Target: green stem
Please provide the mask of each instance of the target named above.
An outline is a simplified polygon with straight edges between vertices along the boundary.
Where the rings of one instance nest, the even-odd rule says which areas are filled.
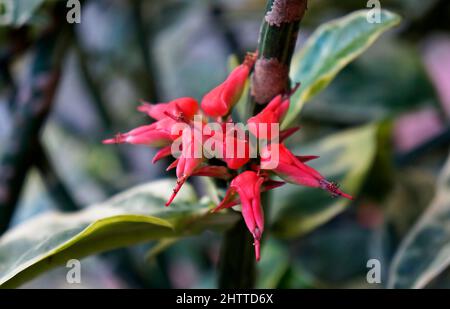
[[[269,0],[267,4],[265,17],[261,26],[258,48],[258,59],[255,65],[254,73],[252,77],[252,85],[251,94],[254,101],[259,104],[263,104],[267,103],[276,95],[287,92],[290,86],[289,75],[289,67],[294,50],[297,38],[301,20],[307,8],[307,0]]]
[[[225,234],[222,245],[219,269],[219,288],[253,288],[255,283],[256,275],[255,254],[252,244],[254,239],[247,229],[244,220],[242,219],[229,230]]]
[[[258,58],[252,78],[251,95],[248,106],[248,116],[257,114],[264,104],[275,96],[288,90],[289,86],[288,72],[298,33],[300,21],[303,16],[307,6],[307,0],[268,0],[265,15],[261,28],[258,49]],[[256,272],[256,266],[254,248],[250,245],[254,242],[252,236],[247,229],[243,219],[225,233],[221,252],[219,272],[219,288],[255,288]],[[262,194],[261,199],[265,212],[269,209],[270,196],[267,192]]]

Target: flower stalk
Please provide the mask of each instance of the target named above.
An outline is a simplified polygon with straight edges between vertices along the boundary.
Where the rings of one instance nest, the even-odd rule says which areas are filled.
[[[289,73],[289,68],[297,37],[301,20],[307,8],[307,0],[268,0],[263,21],[261,27],[258,45],[258,55],[251,81],[251,99],[248,105],[247,119],[255,115],[270,101],[279,94],[288,93],[290,88]],[[253,240],[246,227],[245,223],[242,218],[237,224],[225,233],[221,251],[219,270],[219,288],[255,288],[256,274],[256,264],[253,251],[247,244]],[[268,213],[270,197],[268,192],[263,192],[261,196],[265,212]]]
[[[252,116],[247,122],[247,128],[251,134],[247,135],[242,125],[234,122],[231,115],[233,107],[240,99],[246,82],[255,64],[256,54],[249,53],[242,64],[235,68],[223,82],[205,94],[201,102],[201,108],[194,98],[185,97],[154,105],[145,103],[137,109],[157,121],[137,128],[125,133],[119,133],[113,138],[104,140],[104,144],[141,144],[160,148],[153,161],[172,154],[174,160],[167,170],[176,168],[177,181],[172,194],[165,205],[170,205],[185,182],[192,176],[203,176],[231,180],[222,201],[211,211],[214,212],[240,205],[243,219],[226,234],[222,249],[220,287],[227,288],[253,288],[255,280],[255,260],[259,262],[261,255],[261,244],[265,223],[263,200],[268,201],[268,196],[260,194],[281,186],[287,182],[298,185],[319,188],[329,192],[333,198],[340,196],[352,199],[352,197],[340,190],[338,185],[328,180],[317,171],[305,163],[317,156],[296,156],[283,144],[284,140],[297,131],[298,128],[292,128],[279,132],[279,126],[285,116],[290,104],[290,96],[299,87],[280,89],[270,98],[270,102],[259,111],[254,108]],[[299,16],[303,16],[303,10],[299,14],[296,10],[306,9],[306,1],[283,0],[274,0],[265,16],[263,27],[284,27],[284,23],[298,22]],[[266,61],[283,64],[287,69],[283,69],[287,74],[295,40],[291,38],[291,43],[283,45],[286,50],[278,54],[283,58],[265,58],[265,53],[257,60],[263,63]],[[286,36],[297,34],[290,27]],[[252,86],[256,84],[255,77],[260,73],[255,70]],[[268,83],[263,88],[270,88],[274,84]],[[258,81],[270,81],[273,76]],[[248,250],[250,240],[254,250]],[[273,179],[280,176],[285,182]],[[263,46],[259,49],[263,51],[267,49]]]

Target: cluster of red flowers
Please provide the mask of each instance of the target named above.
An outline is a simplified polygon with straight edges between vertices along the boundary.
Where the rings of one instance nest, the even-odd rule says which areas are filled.
[[[258,125],[270,126],[281,122],[289,107],[290,94],[279,94],[259,113],[248,120],[248,124],[257,124],[250,127],[250,132],[260,140],[266,141],[257,158],[251,158],[247,147],[249,142],[247,138],[237,137],[233,134],[218,135],[218,143],[222,146],[220,159],[223,163],[214,165],[204,156],[193,156],[193,150],[203,142],[194,136],[195,128],[188,135],[173,128],[180,123],[192,128],[194,116],[199,115],[210,117],[222,125],[232,122],[231,115],[232,108],[239,100],[254,63],[255,55],[249,54],[243,63],[234,69],[224,82],[205,95],[201,103],[201,111],[197,101],[192,98],[180,98],[167,103],[153,104],[144,103],[138,109],[157,121],[149,125],[142,126],[104,141],[105,144],[132,143],[161,147],[153,159],[153,164],[162,158],[173,154],[172,145],[176,140],[181,139],[181,152],[174,162],[169,166],[168,170],[176,167],[177,183],[166,206],[170,204],[189,176],[206,176],[219,178],[231,181],[223,201],[213,210],[216,211],[241,204],[243,218],[254,239],[256,259],[260,260],[260,242],[264,227],[264,217],[260,199],[260,193],[280,186],[287,182],[304,186],[321,188],[330,192],[333,197],[341,196],[351,199],[352,197],[342,192],[335,183],[328,181],[318,172],[304,163],[318,157],[314,156],[297,156],[290,152],[282,142],[299,129],[293,128],[280,132],[276,139],[273,138],[274,132],[259,130]],[[244,144],[244,155],[237,156],[236,151],[229,153],[225,151],[227,144]],[[286,182],[270,179],[274,175],[279,177]],[[276,149],[276,164],[272,161]],[[207,137],[214,137],[214,133],[209,133]],[[202,137],[206,134],[202,132]]]

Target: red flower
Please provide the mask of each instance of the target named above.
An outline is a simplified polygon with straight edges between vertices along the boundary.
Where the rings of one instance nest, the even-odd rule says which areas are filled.
[[[276,136],[272,136],[272,125],[279,125],[284,117],[289,107],[289,98],[283,99],[283,95],[278,95],[259,113],[248,120],[249,127],[249,131],[257,137],[263,139],[271,139]]]
[[[169,206],[187,179],[189,177],[199,168],[200,168],[204,160],[202,154],[201,141],[198,141],[193,131],[188,128],[183,131],[182,138],[182,149],[180,157],[176,160],[177,164],[176,168],[177,182],[176,186],[173,191],[173,193],[167,202],[165,206]]]
[[[206,137],[214,142],[214,152],[218,155],[218,159],[219,159],[226,163],[228,168],[236,170],[242,167],[249,162],[250,158],[250,145],[247,137],[245,134],[245,132],[236,127],[237,128],[227,130],[226,124],[225,123],[221,125],[221,131],[213,131],[213,133],[206,136]]]
[[[182,121],[186,122],[191,120],[198,110],[198,102],[194,99],[186,97],[174,100],[167,103],[161,103],[154,105],[144,103],[137,109],[140,111],[146,113],[157,121],[150,125],[141,126],[126,133],[118,133],[115,138],[103,140],[103,144],[119,144],[123,143],[140,144],[158,147],[168,145],[180,135],[173,135],[172,128],[178,121]],[[159,157],[161,154],[157,154]],[[158,158],[155,159],[157,162]]]
[[[105,144],[120,144],[122,143],[139,144],[151,146],[158,147],[164,146],[169,144],[173,141],[175,137],[171,134],[171,128],[176,122],[171,119],[166,117],[150,125],[141,126],[126,133],[118,133],[115,137],[111,139],[107,139],[102,142]]]
[[[228,168],[236,170],[242,167],[249,162],[250,158],[250,154],[249,143],[246,139],[239,139],[233,136],[227,136],[225,139],[223,156],[222,160],[226,163]],[[234,150],[227,153],[227,149],[231,149]],[[233,146],[230,145],[233,144]]]
[[[260,242],[262,234],[264,230],[264,218],[263,211],[260,200],[261,185],[263,184],[264,178],[252,171],[245,171],[234,178],[232,181],[224,199],[217,207],[214,211],[234,206],[237,204],[236,195],[239,195],[240,201],[242,208],[242,215],[249,231],[253,234],[256,260],[260,261]]]
[[[245,84],[255,60],[256,56],[253,54],[249,54],[245,59],[244,63],[235,68],[229,75],[225,81],[205,95],[201,103],[201,106],[203,110],[208,116],[217,117],[228,115],[231,109],[239,100],[244,89]]]
[[[177,183],[166,205],[170,205],[187,179],[192,176],[205,176],[217,178],[227,181],[233,178],[223,200],[214,210],[215,211],[241,204],[243,217],[247,227],[253,236],[256,260],[260,260],[260,242],[264,227],[264,217],[260,199],[260,193],[281,186],[285,182],[270,180],[270,175],[275,174],[288,182],[305,186],[322,188],[330,192],[333,197],[342,196],[351,199],[353,197],[341,191],[335,183],[327,181],[319,172],[304,163],[318,157],[314,156],[295,156],[284,146],[283,141],[296,132],[299,128],[293,128],[278,132],[273,132],[272,125],[278,126],[283,119],[289,107],[289,96],[297,89],[298,85],[288,94],[278,95],[258,114],[250,118],[247,123],[250,132],[266,144],[261,153],[257,156],[254,146],[242,126],[233,124],[230,114],[232,108],[239,99],[256,58],[255,55],[249,55],[243,63],[231,72],[227,79],[204,97],[201,104],[204,114],[213,117],[220,117],[217,124],[212,125],[207,122],[207,117],[200,118],[198,123],[196,115],[203,115],[195,99],[186,97],[163,103],[151,105],[145,102],[137,109],[156,120],[153,124],[142,126],[123,134],[117,134],[115,138],[104,140],[104,144],[122,143],[141,144],[162,147],[154,156],[152,163],[170,155],[176,158],[169,166],[167,170],[176,168]],[[220,162],[207,159],[220,159]],[[236,176],[237,170],[243,171]],[[266,125],[267,130],[259,126]],[[274,140],[278,136],[280,140]]]
[[[152,104],[144,102],[142,102],[142,105],[138,107],[138,111],[146,113],[153,119],[160,120],[168,117],[167,114],[171,115],[176,118],[187,121],[192,120],[193,116],[198,112],[198,103],[195,99],[188,97],[183,97],[171,101],[167,103]]]
[[[261,154],[261,169],[267,169],[272,171],[284,180],[288,182],[304,186],[321,188],[330,192],[333,197],[342,196],[349,199],[353,199],[351,196],[341,191],[336,184],[325,179],[321,174],[311,167],[301,161],[307,161],[316,158],[312,156],[297,157],[293,154],[282,144],[271,144],[264,149]]]

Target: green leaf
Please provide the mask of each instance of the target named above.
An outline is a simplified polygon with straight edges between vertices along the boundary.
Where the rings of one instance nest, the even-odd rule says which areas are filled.
[[[373,238],[372,231],[366,227],[361,226],[356,220],[346,220],[335,225],[331,224],[323,227],[318,231],[309,234],[302,238],[291,254],[295,257],[295,261],[306,269],[318,280],[324,284],[338,286],[344,283],[355,282],[360,279],[366,279],[367,268],[366,264],[369,259],[378,257],[375,252],[369,252],[369,246]]]
[[[359,124],[388,118],[403,112],[431,105],[438,106],[435,90],[426,71],[424,70],[422,57],[414,47],[404,42],[399,42],[395,37],[385,37],[380,39],[380,43],[373,46],[357,59],[345,67],[327,89],[310,100],[303,108],[301,112],[303,119],[341,124]]]
[[[293,81],[301,83],[301,87],[292,98],[290,109],[283,123],[284,127],[288,126],[296,117],[300,112],[304,104],[328,85],[339,72],[343,68],[367,49],[383,32],[396,25],[400,22],[400,17],[394,13],[384,10],[381,11],[381,23],[369,23],[366,18],[369,10],[361,10],[339,19],[327,23],[318,28],[307,41],[305,45],[294,57],[292,61],[290,74]]]
[[[56,213],[47,213],[25,222],[10,231],[0,239],[0,287],[14,287],[53,267],[63,264],[70,259],[78,259],[88,255],[124,246],[162,238],[180,237],[199,233],[206,229],[226,227],[235,222],[237,215],[231,211],[221,214],[210,214],[209,201],[198,202],[193,191],[188,185],[183,187],[173,205],[164,208],[164,203],[170,194],[175,182],[174,180],[163,180],[139,186],[125,192],[101,204],[95,205],[77,213],[68,214]]]
[[[297,152],[294,148],[294,153],[304,155],[320,155],[319,159],[312,161],[309,165],[315,168],[328,179],[339,183],[344,191],[356,197],[374,160],[377,147],[377,125],[367,125],[361,127],[334,134],[311,144],[302,146]],[[288,184],[273,191],[271,222],[273,222],[273,232],[282,237],[296,237],[310,231],[323,224],[344,210],[350,201],[343,198],[332,199],[329,194],[320,189],[303,187]]]
[[[1,25],[10,25],[18,27],[24,24],[32,17],[34,13],[44,2],[44,0],[8,0],[6,1],[2,1],[0,7],[0,18],[2,22]]]
[[[426,211],[404,239],[397,252],[392,263],[389,275],[388,287],[395,288],[424,288],[434,279],[448,268],[450,264],[450,158],[449,158],[438,181],[438,187],[434,199],[429,206]]]

